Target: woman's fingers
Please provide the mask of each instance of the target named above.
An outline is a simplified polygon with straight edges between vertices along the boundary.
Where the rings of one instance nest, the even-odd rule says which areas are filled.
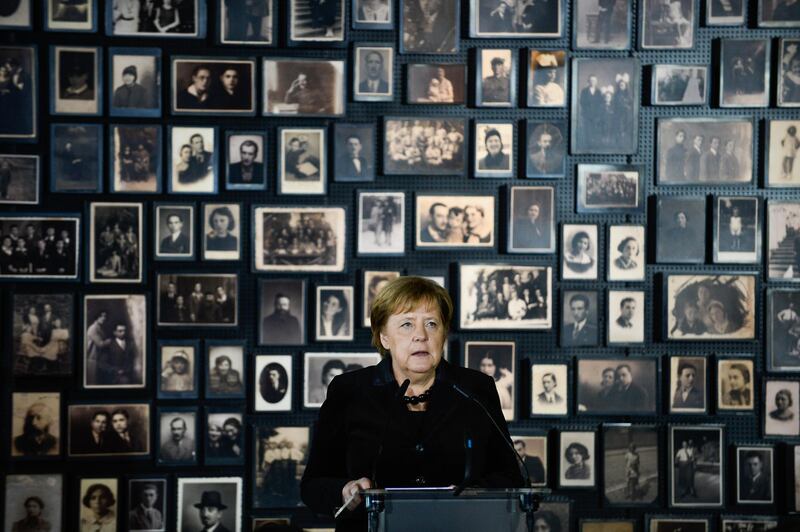
[[[355,509],[360,505],[362,498],[358,491],[372,488],[370,479],[363,477],[362,478],[348,482],[342,490],[342,498],[344,503],[353,498],[347,505],[347,509],[351,511]]]

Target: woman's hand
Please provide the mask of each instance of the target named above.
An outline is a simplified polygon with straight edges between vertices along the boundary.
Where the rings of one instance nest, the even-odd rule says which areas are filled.
[[[372,486],[370,479],[363,476],[362,478],[348,482],[342,490],[342,503],[344,504],[351,496],[355,494],[355,496],[351,502],[347,506],[347,510],[352,511],[354,510],[361,504],[362,498],[358,491],[364,489],[370,489]]]

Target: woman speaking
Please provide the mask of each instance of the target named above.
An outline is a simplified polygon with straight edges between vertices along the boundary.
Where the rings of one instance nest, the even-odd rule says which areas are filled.
[[[378,365],[339,375],[330,383],[326,399],[321,408],[308,463],[301,482],[302,501],[319,514],[333,515],[351,496],[356,495],[337,520],[336,531],[366,530],[366,514],[358,494],[359,489],[398,487],[424,487],[461,485],[501,488],[521,487],[524,483],[515,457],[506,440],[510,440],[493,378],[480,372],[450,365],[441,358],[454,311],[453,303],[446,290],[430,280],[417,277],[401,277],[390,282],[376,297],[370,314],[373,344],[384,358]],[[483,404],[502,431],[502,436],[478,405],[463,396],[456,388],[471,395]]]

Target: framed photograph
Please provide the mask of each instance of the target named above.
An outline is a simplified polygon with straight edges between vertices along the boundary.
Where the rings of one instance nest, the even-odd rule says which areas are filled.
[[[260,421],[253,426],[253,451],[255,459],[247,461],[252,464],[252,506],[258,508],[293,508],[302,504],[300,498],[300,481],[308,461],[310,437],[310,428],[306,426],[298,427],[276,426],[271,423]],[[274,467],[281,468],[285,459],[298,466],[288,469],[282,476],[268,473]],[[282,455],[273,451],[280,448]]]
[[[645,248],[645,238],[646,228],[641,225],[610,225],[608,229],[608,252],[607,281],[645,281]]]
[[[215,114],[255,116],[256,110],[256,90],[255,85],[256,63],[254,58],[225,58],[191,57],[172,57],[171,70],[171,110],[174,115],[204,115]]]
[[[421,0],[400,0],[400,36],[399,51],[403,54],[456,54],[459,49],[460,21],[460,2],[447,2],[439,0],[432,2]]]
[[[158,361],[156,369],[158,373],[158,398],[198,398],[198,378],[201,356],[199,340],[158,340]]]
[[[596,280],[598,276],[598,251],[599,247],[598,228],[596,224],[566,224],[562,225],[562,262],[561,275],[563,280]]]
[[[475,121],[474,129],[473,173],[475,177],[513,177],[516,172],[515,166],[516,156],[516,130],[514,122],[494,121]]]
[[[508,225],[508,243],[507,252],[512,253],[554,253],[556,244],[555,231],[555,225],[556,211],[554,199],[555,195],[554,188],[547,186],[511,186],[509,190],[510,202]]]
[[[452,104],[463,105],[466,101],[466,64],[430,63],[415,63],[406,65],[407,76],[406,95],[406,104]]]
[[[119,37],[197,38],[203,38],[206,34],[206,1],[192,0],[177,2],[170,0],[165,5],[159,6],[154,5],[142,10],[136,4],[126,2],[122,0],[115,0],[106,6],[106,31],[108,35]]]
[[[585,431],[560,431],[559,436],[559,469],[558,484],[559,488],[592,488],[596,486],[596,461],[595,450],[596,436],[595,432]]]
[[[695,0],[681,0],[668,4],[652,0],[644,0],[640,10],[640,32],[641,38],[640,45],[642,49],[663,50],[690,49],[694,47],[695,30],[697,26],[695,18],[696,10]]]
[[[761,199],[757,197],[727,196],[716,196],[714,206],[714,224],[715,228],[714,251],[714,263],[757,264],[761,263],[762,219],[762,206]]]
[[[518,433],[512,433],[511,439],[515,449],[524,464],[530,478],[530,485],[533,487],[546,487],[548,476],[548,439],[546,433],[541,435],[521,435]]]
[[[480,48],[476,50],[475,103],[477,107],[493,107],[504,108],[516,107],[517,101],[517,51],[509,48],[497,49]]]
[[[598,292],[594,290],[585,290],[577,291],[563,290],[562,295],[562,307],[560,346],[565,347],[595,347],[600,344],[599,327],[599,315]]]
[[[774,448],[765,446],[736,446],[737,471],[736,494],[736,504],[774,504],[773,482],[774,476]]]
[[[607,322],[608,326],[607,335],[607,345],[622,344],[643,344],[645,340],[645,291],[615,290],[608,290]]]
[[[631,46],[630,38],[631,32],[631,3],[615,0],[605,0],[601,3],[590,0],[578,0],[572,4],[573,14],[573,45],[575,49],[606,50],[628,50]]]
[[[780,62],[778,68],[777,93],[777,103],[778,107],[796,107],[800,106],[800,52],[800,39],[781,38],[779,44],[779,52]]]
[[[752,412],[754,408],[755,372],[753,360],[740,358],[717,359],[717,410],[721,413]]]
[[[154,241],[156,245],[153,256],[155,260],[195,260],[194,242],[195,228],[194,220],[195,216],[195,207],[194,203],[182,204],[178,203],[162,204],[157,203],[154,207],[154,216],[155,236]]]
[[[795,372],[800,371],[800,316],[797,311],[800,306],[800,291],[796,289],[768,289],[767,294],[767,331],[768,367],[769,371],[788,372]]]
[[[62,525],[63,493],[63,476],[59,474],[34,475],[22,474],[10,474],[5,477],[5,517],[4,530],[24,529],[32,521],[45,530],[48,528],[57,530]]]
[[[140,283],[143,278],[143,203],[91,202],[89,206],[90,216],[89,239],[89,281],[95,283]]]
[[[771,530],[777,530],[778,524],[778,520],[762,517],[741,519],[737,519],[722,517],[721,522],[721,527],[724,532],[738,532],[742,530],[751,530],[754,532],[767,532]]]
[[[258,391],[254,396],[254,412],[288,412],[292,411],[293,369],[293,359],[291,355],[255,355],[254,389]]]
[[[161,117],[161,48],[131,48],[111,47],[108,51],[110,76],[108,89],[111,96],[108,113],[112,116]]]
[[[580,519],[580,532],[635,532],[637,528],[637,521],[632,519],[616,519],[610,520],[596,519]]]
[[[467,264],[459,263],[459,328],[465,330],[519,330],[550,329],[552,325],[553,296],[552,277],[552,268],[548,266],[526,266],[505,264]]]
[[[31,215],[10,212],[0,217],[0,235],[3,235],[0,245],[0,279],[33,280],[78,280],[79,276],[78,268],[80,253],[79,245],[80,233],[80,216],[71,214],[47,216]]]
[[[32,0],[21,0],[8,4],[0,13],[0,28],[5,29],[12,29],[28,30],[32,29]]]
[[[306,326],[307,292],[305,279],[259,279],[259,293],[260,297],[259,316],[260,329],[259,334],[259,345],[278,346],[291,346],[304,345],[306,341]]]
[[[567,135],[567,126],[565,121],[545,121],[527,120],[526,125],[527,150],[526,163],[526,178],[557,178],[564,177],[566,173]]]
[[[11,331],[12,345],[13,375],[19,377],[42,377],[72,374],[74,354],[74,339],[77,332],[75,325],[77,321],[73,293],[13,293],[12,298],[12,326]]]
[[[241,257],[241,229],[242,225],[241,204],[237,203],[203,203],[202,219],[204,223],[203,232],[203,260],[233,260],[238,261]]]
[[[244,441],[243,410],[207,407],[206,420],[206,432],[204,452],[204,465],[244,465]]]
[[[263,116],[278,116],[282,115],[297,116],[329,117],[344,116],[345,108],[345,62],[341,60],[329,60],[294,58],[263,58]]]
[[[97,28],[97,6],[93,0],[85,0],[78,2],[72,2],[60,0],[48,0],[43,3],[45,8],[44,23],[45,30],[50,31],[77,32],[95,32]],[[28,5],[26,10],[30,18],[30,2],[25,1],[17,4]],[[19,6],[16,11],[23,11]],[[0,25],[3,21],[0,17]]]
[[[567,72],[566,64],[567,60],[566,51],[535,50],[529,50],[529,57],[528,75],[527,84],[527,107],[566,107]]]
[[[789,0],[758,0],[758,27],[769,27],[792,28],[800,27],[800,16],[796,3]]]
[[[740,0],[728,1],[718,0],[712,0],[706,3],[705,18],[706,26],[740,26],[745,24],[745,12],[747,8],[747,2]]]
[[[377,159],[376,152],[376,128],[374,124],[360,123],[335,123],[333,136],[335,153],[333,179],[338,182],[366,182],[375,180]]]
[[[275,22],[278,17],[274,0],[258,0],[242,4],[237,2],[228,2],[222,0],[218,1],[218,12],[219,16],[218,31],[220,44],[255,46],[267,46],[274,45],[276,40]]]
[[[691,413],[702,414],[708,412],[707,399],[707,377],[709,373],[707,366],[707,359],[703,357],[671,356],[670,361],[669,386],[668,390],[670,399],[669,414],[686,414]]]
[[[465,171],[466,153],[468,145],[466,134],[466,122],[464,118],[450,117],[446,120],[440,119],[432,120],[419,118],[385,118],[384,123],[384,152],[383,169],[385,175],[463,175]]]
[[[195,407],[173,407],[158,409],[158,433],[156,439],[159,446],[156,457],[156,463],[160,465],[193,465],[197,463],[197,441],[198,415]]]
[[[158,273],[157,278],[159,298],[157,312],[157,326],[237,327],[238,323],[238,273],[193,273],[167,274]]]
[[[0,55],[8,73],[6,84],[10,86],[0,94],[0,108],[4,113],[4,119],[0,124],[0,141],[35,141],[38,135],[37,124],[38,81],[37,59],[38,49],[34,46],[0,46]]]
[[[84,331],[83,386],[87,389],[117,389],[142,388],[146,387],[148,333],[147,296],[143,294],[109,295],[84,295],[83,308]]]
[[[242,532],[242,489],[243,481],[242,477],[191,477],[178,477],[177,482],[178,498],[177,503],[177,530],[200,530],[215,527],[223,531]]]
[[[721,39],[720,44],[720,92],[719,97],[720,107],[765,107],[769,106],[770,39]]]
[[[763,417],[764,421],[763,436],[768,438],[773,437],[784,438],[797,438],[800,434],[800,410],[798,410],[798,399],[800,395],[800,382],[787,380],[766,379],[764,385],[763,408]]]
[[[790,201],[770,200],[767,205],[767,232],[768,254],[768,280],[795,281],[800,280],[800,255],[794,250],[800,250],[800,241],[795,234],[795,221],[800,214],[800,201]]]
[[[787,506],[793,513],[797,513],[800,508],[800,445],[789,445],[788,448],[787,464],[790,469],[787,472],[787,476],[790,480],[789,496],[787,498]]]
[[[615,358],[609,359],[587,358],[578,358],[577,363],[577,410],[579,415],[607,415],[614,414],[637,415],[656,415],[656,392],[658,388],[658,360],[653,358],[641,358]]]
[[[226,143],[226,180],[225,184],[227,190],[266,190],[267,186],[266,167],[266,133],[258,131],[226,131],[225,135]]]
[[[109,171],[110,191],[116,193],[161,193],[162,154],[163,150],[161,126],[137,125],[110,125],[109,156]]]
[[[702,106],[707,104],[710,82],[707,66],[691,65],[659,64],[652,66],[652,88],[651,101],[653,105],[678,106]],[[711,0],[709,4],[717,2],[720,0]],[[734,2],[728,0],[729,5]]]
[[[567,500],[566,502],[545,501],[540,504],[540,508],[537,512],[536,520],[543,524],[548,526],[552,530],[567,530],[571,523],[570,514],[571,501]]]
[[[278,194],[287,195],[323,195],[327,193],[327,176],[328,170],[326,128],[282,128],[278,128],[280,162],[278,178]]]
[[[92,115],[97,116],[102,114],[102,87],[100,81],[103,77],[102,62],[102,50],[98,47],[74,47],[57,45],[50,48],[51,76],[53,83],[50,104],[50,113],[62,115]]]
[[[621,213],[636,214],[644,211],[644,204],[641,167],[635,166],[579,164],[577,168],[577,213]]]
[[[31,155],[0,153],[0,204],[38,204],[41,178],[40,159],[39,155]]]
[[[466,341],[464,345],[464,366],[490,376],[494,381],[500,401],[501,410],[506,421],[513,421],[516,417],[515,346],[515,342],[509,342],[497,341],[493,342],[473,341]]]
[[[131,532],[167,532],[168,520],[171,515],[171,511],[168,507],[167,502],[169,494],[168,479],[163,476],[154,477],[150,476],[142,477],[128,478],[127,491],[127,530]]]
[[[254,271],[259,272],[343,272],[345,268],[345,248],[346,244],[345,211],[344,207],[319,207],[253,206],[254,260]],[[305,228],[312,228],[311,235]]]
[[[121,403],[105,404],[76,404],[68,406],[69,457],[96,457],[100,456],[117,457],[147,457],[150,453],[150,406],[145,403]]]
[[[304,387],[303,408],[319,408],[325,400],[330,382],[338,375],[378,364],[382,358],[376,353],[336,352],[317,353],[313,352],[304,352],[303,356],[304,366]]]
[[[289,12],[288,21],[288,33],[286,40],[288,45],[317,45],[322,42],[327,46],[333,46],[344,41],[346,28],[345,13],[345,2],[341,0],[328,1],[324,0],[310,0],[310,3],[296,0],[290,0],[287,7]]]
[[[359,191],[357,195],[358,199],[358,236],[357,253],[362,256],[373,255],[403,255],[405,250],[405,192],[373,191]]]
[[[658,500],[660,480],[660,440],[659,428],[654,425],[604,424],[602,428],[604,457],[603,470],[604,470],[603,491],[606,503],[613,506],[634,506],[655,504]],[[596,532],[607,532],[603,528]],[[583,532],[587,532],[584,524]],[[635,532],[631,526],[630,532]]]
[[[722,507],[724,501],[725,469],[724,464],[726,450],[723,426],[707,425],[683,426],[669,425],[669,503],[671,507],[684,508]],[[698,468],[699,463],[703,464],[702,469]]]
[[[352,25],[354,29],[366,29],[389,30],[394,29],[394,20],[393,15],[394,11],[393,0],[354,0],[352,3],[352,14],[351,12]]]
[[[117,478],[80,478],[78,484],[78,499],[80,503],[77,509],[77,523],[81,531],[86,531],[99,525],[112,530],[117,530],[120,498],[119,482]]]
[[[531,363],[531,416],[567,416],[569,411],[569,365],[565,363]]]
[[[50,149],[50,191],[56,193],[102,193],[103,143],[103,126],[98,124],[51,124],[50,131],[51,136]]]
[[[371,46],[354,46],[354,53],[355,63],[353,69],[353,101],[392,101],[394,97],[394,48],[390,46],[369,45]],[[372,2],[377,4],[381,0],[360,0],[364,2]],[[353,2],[354,6],[358,2]]]
[[[470,3],[470,37],[477,38],[562,38],[564,20],[563,9],[563,3],[559,1],[539,6],[534,6],[528,3],[515,3],[503,2],[504,6],[492,0],[475,0]]]
[[[756,274],[745,274],[725,273],[727,274],[692,275],[667,274],[665,284],[667,307],[667,340],[755,340],[756,298]]]
[[[372,305],[378,293],[391,281],[401,276],[401,271],[380,271],[364,270],[362,277],[362,326],[369,328],[371,325],[370,317]]]
[[[800,120],[777,120],[767,119],[766,123],[765,142],[766,147],[764,155],[766,160],[765,169],[764,185],[768,187],[783,188],[800,186],[800,140]]]
[[[246,347],[244,341],[226,340],[218,340],[212,341],[206,340],[206,381],[205,392],[207,398],[245,398],[245,383],[242,376],[246,374]]]
[[[209,194],[216,194],[218,189],[217,181],[218,169],[217,139],[218,133],[218,127],[193,127],[169,126],[169,157],[168,162],[169,174],[168,193]]]
[[[415,248],[420,249],[451,248],[492,248],[495,244],[495,196],[461,195],[432,195],[416,194],[416,211]]]
[[[46,393],[42,392],[28,393],[13,392],[11,400],[10,454],[12,458],[40,458],[59,456],[61,451],[60,414],[61,410],[61,393]]]
[[[698,518],[646,517],[645,520],[648,526],[648,532],[674,532],[678,530],[685,532],[709,532],[709,518]]]
[[[657,220],[656,263],[679,263],[702,264],[705,260],[706,197],[681,197],[659,196],[657,202]]]

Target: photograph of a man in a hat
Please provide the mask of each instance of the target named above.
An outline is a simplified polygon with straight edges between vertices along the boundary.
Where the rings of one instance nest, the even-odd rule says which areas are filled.
[[[193,505],[199,510],[199,517],[204,527],[198,532],[229,532],[231,531],[222,524],[222,520],[224,511],[227,507],[222,501],[221,493],[218,491],[203,491],[200,502]]]

